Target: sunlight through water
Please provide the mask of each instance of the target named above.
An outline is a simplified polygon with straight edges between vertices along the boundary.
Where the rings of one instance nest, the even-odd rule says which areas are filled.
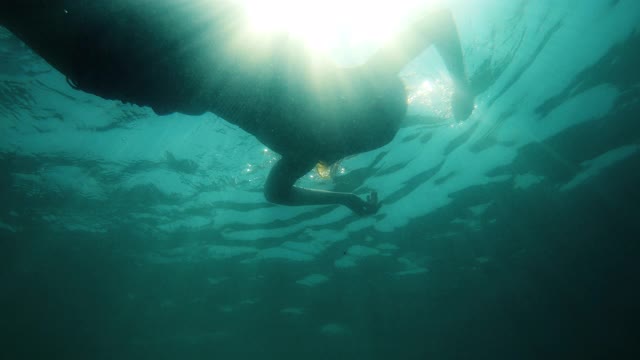
[[[248,16],[252,30],[258,33],[286,33],[298,39],[315,51],[323,52],[341,66],[350,66],[360,64],[392,37],[431,8],[444,6],[444,2],[437,0],[406,0],[388,1],[346,0],[275,0],[271,1],[257,0],[235,0],[243,6]],[[439,119],[452,119],[451,107],[452,85],[447,71],[440,70],[426,77],[422,74],[418,75],[419,83],[414,83],[415,71],[406,72],[400,75],[408,86],[410,111],[426,111]],[[414,125],[424,125],[433,126],[433,118],[422,117],[416,123],[417,118],[413,116]],[[443,65],[436,62],[434,69],[442,69]],[[433,60],[440,61],[432,52]],[[452,124],[447,121],[446,125]]]
[[[417,9],[434,3],[434,1],[414,0],[381,1],[353,0],[276,0],[272,1],[256,0],[238,0],[245,8],[255,31],[273,31],[286,32],[301,39],[309,46],[317,50],[326,51],[339,46],[359,44],[378,44],[383,42],[403,25],[406,18]]]

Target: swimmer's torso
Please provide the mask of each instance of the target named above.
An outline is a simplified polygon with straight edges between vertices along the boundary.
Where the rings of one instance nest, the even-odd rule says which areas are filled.
[[[382,77],[367,73],[364,69],[342,70],[321,57],[313,54],[300,44],[281,35],[259,36],[251,32],[240,9],[229,1],[132,0],[52,0],[46,1],[24,0],[17,5],[2,5],[6,16],[1,20],[7,27],[68,78],[75,87],[107,99],[119,100],[153,108],[159,114],[178,112],[194,115],[211,112],[251,133],[266,145],[282,155],[297,156],[330,162],[351,154],[374,149],[391,141],[406,110],[406,94],[398,77]]]

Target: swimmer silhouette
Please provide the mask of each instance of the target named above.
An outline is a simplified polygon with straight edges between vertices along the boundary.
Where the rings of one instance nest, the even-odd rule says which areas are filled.
[[[72,87],[101,97],[150,107],[159,115],[177,112],[194,115],[210,112],[247,131],[268,147],[282,156],[267,176],[264,193],[269,202],[288,205],[341,204],[362,215],[375,213],[380,206],[375,191],[365,200],[354,194],[309,189],[295,186],[296,181],[321,161],[330,164],[347,156],[379,148],[393,139],[406,113],[407,99],[403,84],[397,75],[403,67],[429,46],[434,45],[448,69],[455,85],[453,107],[454,116],[460,120],[467,119],[473,108],[473,99],[465,72],[459,38],[451,13],[446,10],[431,11],[387,43],[362,66],[342,69],[283,34],[259,35],[251,31],[245,15],[238,5],[228,0],[45,0],[14,0],[0,4],[0,25],[6,27],[65,76]]]

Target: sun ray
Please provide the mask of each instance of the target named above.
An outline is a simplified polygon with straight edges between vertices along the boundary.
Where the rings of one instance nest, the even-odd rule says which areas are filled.
[[[326,51],[340,46],[366,44],[380,44],[400,28],[415,9],[424,7],[433,1],[417,0],[373,1],[363,0],[276,0],[236,0],[243,5],[246,10],[254,30],[260,32],[286,32],[299,38],[309,46],[317,50]]]

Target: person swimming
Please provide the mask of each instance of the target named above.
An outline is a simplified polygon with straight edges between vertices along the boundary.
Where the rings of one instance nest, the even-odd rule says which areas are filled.
[[[193,115],[210,112],[252,134],[265,145],[281,155],[267,177],[264,193],[269,202],[287,205],[310,205],[337,204],[346,206],[356,213],[363,215],[376,213],[380,206],[375,190],[365,200],[354,194],[303,188],[294,183],[321,162],[331,164],[345,157],[381,147],[393,140],[407,111],[407,94],[398,74],[402,68],[429,46],[435,45],[454,81],[453,114],[459,121],[468,118],[473,110],[473,97],[465,71],[461,46],[454,20],[449,10],[433,10],[398,34],[362,65],[343,69],[284,34],[257,35],[251,32],[246,15],[237,4],[229,0],[142,0],[138,1],[118,0],[90,1],[86,0],[24,0],[0,4],[0,24],[8,29],[65,76],[72,87],[104,98],[151,107],[159,116],[176,112]]]

